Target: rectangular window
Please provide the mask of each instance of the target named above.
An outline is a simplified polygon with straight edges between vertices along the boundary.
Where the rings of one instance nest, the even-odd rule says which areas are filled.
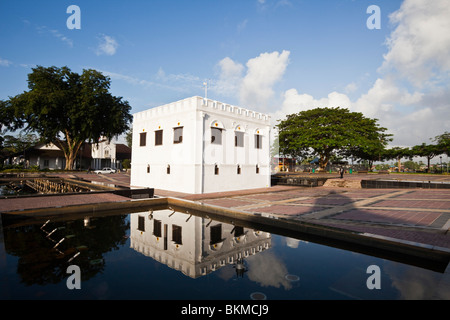
[[[258,149],[262,149],[262,135],[256,134],[255,137],[255,148]]]
[[[242,132],[235,132],[235,147],[244,147],[244,133]]]
[[[241,173],[241,167],[239,164],[237,167],[237,174],[240,175]]]
[[[161,220],[156,220],[155,218],[153,226],[153,235],[160,238],[162,235],[162,225]]]
[[[138,216],[138,230],[142,232],[146,231],[145,230],[145,217],[143,216]]]
[[[243,235],[244,235],[244,228],[239,226],[235,226],[233,230],[234,234],[234,237],[239,237]]]
[[[256,165],[256,174],[259,174],[259,165]]]
[[[182,226],[172,225],[172,241],[176,244],[182,245]]]
[[[220,224],[213,226],[210,227],[210,245],[216,244],[222,241],[222,225]]]
[[[160,145],[164,144],[163,143],[163,130],[158,130],[156,131],[155,132],[155,146]]]
[[[214,169],[214,173],[215,175],[219,175],[219,169],[218,165],[215,165]]]
[[[183,127],[176,127],[178,128],[174,128],[174,144],[182,143],[183,139]]]
[[[146,137],[147,133],[145,132],[141,133],[140,134],[140,146],[146,146]]]
[[[222,129],[216,128],[211,128],[211,143],[214,144],[221,145],[222,143]]]

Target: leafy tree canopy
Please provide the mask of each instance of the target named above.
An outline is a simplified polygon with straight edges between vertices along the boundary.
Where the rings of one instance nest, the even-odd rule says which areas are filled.
[[[390,135],[383,133],[388,129],[380,127],[377,123],[377,119],[372,119],[364,117],[362,113],[351,112],[347,109],[338,107],[336,108],[317,108],[289,115],[277,125],[280,150],[283,154],[295,157],[319,156],[319,165],[323,170],[332,156],[343,156],[347,157],[352,156],[362,158],[379,154],[390,140]]]
[[[27,131],[34,131],[46,142],[52,142],[57,144],[63,149],[66,159],[66,169],[71,170],[78,151],[83,142],[97,142],[100,137],[112,138],[128,130],[132,118],[130,112],[131,107],[127,101],[123,101],[121,97],[115,97],[109,93],[110,85],[110,78],[93,69],[83,70],[81,75],[72,71],[67,67],[58,68],[53,66],[47,68],[37,65],[28,76],[28,86],[29,90],[0,103],[0,115],[5,116],[2,127],[11,130],[23,128]],[[60,141],[61,137],[64,137],[64,141]]]

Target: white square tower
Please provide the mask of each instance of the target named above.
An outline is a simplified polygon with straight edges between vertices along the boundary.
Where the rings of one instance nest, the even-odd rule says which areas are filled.
[[[269,187],[270,183],[270,119],[268,115],[196,96],[134,114],[131,177],[131,187],[144,187],[195,194]]]

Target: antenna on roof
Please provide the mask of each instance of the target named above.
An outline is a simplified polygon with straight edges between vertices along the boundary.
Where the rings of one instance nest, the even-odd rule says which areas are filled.
[[[207,100],[207,93],[208,85],[207,81],[204,81],[203,84],[205,87],[205,100]]]

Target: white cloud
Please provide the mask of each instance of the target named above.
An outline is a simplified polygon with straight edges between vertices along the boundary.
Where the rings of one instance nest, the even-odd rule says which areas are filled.
[[[9,66],[13,63],[12,62],[6,59],[4,59],[0,57],[0,66],[8,67]]]
[[[370,89],[353,102],[346,94],[352,93],[358,87],[358,81],[353,82],[346,86],[343,93],[333,92],[324,98],[317,99],[305,93],[300,93],[295,89],[289,89],[284,92],[281,108],[272,114],[274,120],[283,119],[288,114],[296,113],[303,110],[319,107],[333,107],[337,106],[346,107],[353,111],[362,112],[365,116],[379,119],[380,125],[386,127],[394,136],[393,145],[411,146],[425,142],[429,143],[432,138],[450,129],[450,87],[449,83],[450,63],[449,55],[450,51],[450,27],[450,8],[446,0],[427,1],[423,0],[405,0],[399,10],[390,15],[391,23],[397,26],[389,37],[386,43],[388,51],[384,56],[384,60],[378,71],[382,73]]]
[[[219,71],[218,80],[214,81],[212,88],[213,90],[221,95],[229,96],[234,94],[239,91],[240,86],[242,82],[244,67],[243,65],[239,63],[234,61],[231,58],[227,57],[220,61],[217,65]]]
[[[241,63],[234,61],[228,57],[221,60],[217,65],[219,71],[218,80],[214,81],[212,89],[219,95],[229,96],[233,96],[238,99],[241,106],[253,109],[257,111],[266,111],[273,105],[274,91],[274,86],[282,79],[289,61],[290,52],[285,50],[280,53],[276,51],[269,53],[262,53],[258,56],[248,60],[245,68]]]
[[[271,114],[272,121],[276,124],[276,121],[284,119],[286,115],[308,110],[316,108],[327,107],[335,107],[350,108],[351,104],[352,104],[350,100],[346,95],[341,93],[335,92],[330,93],[326,98],[316,99],[312,96],[308,94],[301,94],[295,89],[290,89],[284,92],[283,101],[280,109],[272,113]]]
[[[446,75],[446,81],[450,70],[450,61],[449,57],[450,51],[450,8],[448,0],[435,0],[431,1],[421,0],[405,0],[399,10],[390,15],[390,21],[397,26],[388,39],[387,44],[389,51],[384,57],[384,62],[380,70],[389,71],[393,70],[398,72],[415,86],[420,87],[427,85],[434,80],[441,78],[442,74]]]
[[[354,82],[352,82],[348,84],[344,89],[345,92],[347,93],[351,93],[357,90],[358,89],[358,85]]]
[[[142,79],[138,77],[125,74],[108,71],[104,70],[99,70],[97,67],[97,70],[114,80],[122,81],[135,86],[139,86],[145,88],[154,88],[165,89],[176,92],[181,92],[185,93],[190,94],[200,88],[201,84],[200,78],[196,76],[189,74],[169,74],[167,75],[163,69],[159,68],[158,72],[150,79]]]
[[[246,65],[247,67],[247,72],[242,81],[240,89],[240,101],[241,105],[261,111],[266,110],[269,105],[274,95],[273,86],[281,79],[284,74],[289,61],[290,52],[285,50],[280,53],[276,51],[271,53],[262,53],[257,57],[249,60]]]
[[[107,35],[101,35],[99,38],[99,43],[95,53],[98,55],[107,55],[111,56],[115,54],[119,45],[116,40],[112,37]]]
[[[37,29],[39,33],[44,34],[49,34],[65,43],[67,45],[72,48],[73,46],[73,41],[69,38],[63,35],[62,33],[55,29],[49,29],[48,27],[44,26],[39,26],[35,28]]]

